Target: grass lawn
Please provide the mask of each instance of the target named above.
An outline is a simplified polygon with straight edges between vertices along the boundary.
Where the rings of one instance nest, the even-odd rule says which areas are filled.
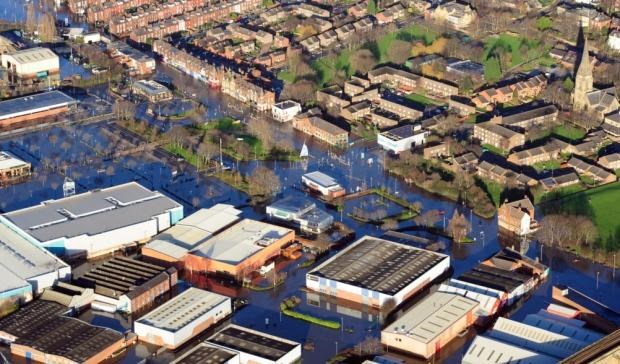
[[[503,190],[503,186],[500,184],[496,182],[484,179],[480,179],[484,184],[487,192],[491,198],[492,201],[496,207],[499,207],[500,203],[501,194]]]
[[[552,170],[559,169],[561,166],[559,161],[555,160],[548,160],[550,161],[538,162],[533,165],[533,167],[539,172],[540,172],[544,170]]]
[[[406,96],[407,99],[412,101],[426,106],[431,105],[442,105],[442,103],[436,100],[430,98],[422,94],[418,93],[411,93]]]
[[[282,71],[278,73],[277,76],[278,79],[288,83],[294,83],[296,79],[296,77],[294,73],[290,71]]]
[[[377,47],[379,55],[379,63],[383,63],[387,62],[387,51],[394,40],[399,39],[407,41],[422,40],[427,46],[433,43],[437,37],[436,32],[428,31],[424,27],[417,25],[411,25],[398,32],[389,34],[383,37],[377,41]]]
[[[552,133],[563,138],[573,141],[581,140],[584,137],[586,132],[583,129],[568,125],[565,124],[554,128]]]
[[[225,117],[215,120],[211,120],[206,123],[193,126],[200,130],[204,131],[216,129],[223,132],[233,132],[241,129],[242,127],[241,123],[234,119],[229,117]]]
[[[506,33],[502,33],[501,35],[488,37],[485,42],[485,50],[483,54],[482,61],[485,73],[485,78],[490,82],[495,82],[501,78],[502,73],[506,71],[501,69],[500,60],[496,55],[510,56],[508,67],[513,67],[518,65],[529,59],[533,59],[540,56],[539,51],[534,52],[538,47],[539,43],[534,40],[529,40],[523,37]]]
[[[193,166],[198,167],[198,159],[197,155],[190,150],[178,145],[167,144],[164,147],[165,150],[173,154],[182,158]]]
[[[344,70],[349,78],[353,72],[350,65],[350,58],[352,51],[348,50],[345,50],[336,57],[324,57],[314,61],[311,63],[311,67],[317,72],[317,82],[319,87],[324,87],[334,76],[339,70]]]
[[[501,149],[489,144],[482,144],[483,149],[484,149],[492,153],[505,157],[508,155],[508,152],[502,149]]]
[[[563,211],[587,215],[592,218],[598,229],[601,237],[605,239],[611,234],[616,232],[620,227],[620,219],[618,219],[618,206],[620,206],[620,182],[617,182],[599,187],[590,189],[567,196],[561,199],[558,204]]]

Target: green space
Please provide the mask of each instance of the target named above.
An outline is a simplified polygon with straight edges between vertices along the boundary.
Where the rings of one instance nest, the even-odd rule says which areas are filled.
[[[499,155],[505,157],[508,155],[508,152],[502,149],[501,149],[489,144],[482,144],[483,149],[484,149],[494,154]]]
[[[224,132],[232,132],[238,130],[242,128],[240,121],[234,119],[229,117],[225,117],[215,120],[211,120],[206,123],[191,126],[199,130],[206,131],[215,129]]]
[[[550,29],[553,27],[552,19],[546,16],[541,16],[543,17],[538,18],[536,22],[536,23],[538,30],[543,31]]]
[[[245,178],[238,172],[230,171],[221,171],[214,174],[214,176],[226,184],[227,184],[236,189],[249,195],[249,185]]]
[[[164,146],[164,149],[170,153],[182,158],[189,163],[195,167],[199,168],[199,160],[198,156],[189,149],[179,145],[173,144],[168,144]]]
[[[620,206],[620,182],[614,183],[566,195],[551,206],[543,206],[543,208],[552,209],[564,213],[585,215],[591,218],[599,230],[600,239],[607,242],[614,235],[617,239],[620,228],[620,219],[618,219],[618,206]]]
[[[351,50],[345,50],[337,56],[329,56],[321,58],[312,62],[311,66],[315,71],[317,75],[316,78],[319,88],[324,87],[328,82],[332,80],[335,74],[339,71],[344,71],[349,78],[353,73],[350,63]]]
[[[434,105],[442,105],[442,103],[436,100],[430,98],[420,93],[411,93],[406,96],[407,99],[414,102],[421,104],[425,106]]]
[[[387,52],[392,42],[397,39],[412,42],[417,40],[421,40],[427,45],[433,44],[438,35],[434,32],[429,30],[419,25],[411,25],[397,32],[388,34],[383,37],[376,42],[376,50],[379,63],[384,63],[388,61]]]
[[[564,125],[558,126],[553,129],[553,134],[561,137],[571,141],[576,141],[580,140],[584,137],[586,133],[583,129],[569,125],[565,124]]]
[[[485,179],[480,179],[484,185],[485,188],[494,205],[498,208],[501,202],[501,194],[503,190],[503,189],[502,185],[494,181],[489,180]]]
[[[282,81],[289,83],[294,83],[296,79],[294,72],[288,71],[282,71],[277,74],[277,78]]]
[[[534,203],[543,205],[554,201],[558,201],[565,197],[585,190],[585,186],[580,183],[578,184],[564,187],[551,191],[547,192],[543,190],[537,190],[533,191]]]
[[[545,53],[540,50],[540,41],[528,39],[520,36],[507,33],[503,33],[498,36],[492,36],[486,39],[485,49],[483,54],[482,61],[484,67],[485,77],[488,82],[494,82],[499,80],[504,72],[510,68],[515,67],[527,61],[543,56]]]
[[[560,161],[554,160],[548,160],[550,161],[545,161],[534,163],[533,167],[539,172],[546,170],[553,170],[561,168],[561,164]]]
[[[280,309],[282,313],[290,317],[302,320],[325,327],[332,329],[340,329],[341,323],[337,321],[328,320],[316,317],[311,315],[298,312],[293,309],[300,304],[301,300],[294,296],[290,298],[284,299],[280,305]]]

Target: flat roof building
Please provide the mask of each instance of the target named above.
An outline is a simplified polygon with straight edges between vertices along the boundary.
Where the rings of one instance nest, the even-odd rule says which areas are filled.
[[[28,78],[45,77],[50,74],[54,74],[59,72],[59,57],[48,48],[36,47],[16,51],[0,55],[2,67],[6,68],[11,73],[13,73],[23,78]]]
[[[175,268],[166,268],[133,259],[122,257],[117,257],[98,265],[74,281],[78,286],[94,289],[95,297],[93,305],[104,311],[136,312],[152,304],[156,298],[170,291],[177,283],[178,276]]]
[[[381,307],[395,307],[425,287],[449,269],[450,261],[449,256],[374,237],[364,236],[308,273],[306,275],[306,287],[312,290],[370,306]]]
[[[11,153],[4,151],[0,151],[0,186],[19,181],[24,178],[30,176],[31,172],[31,164],[20,159]]]
[[[405,125],[383,132],[378,135],[377,143],[384,149],[397,154],[409,150],[413,147],[425,144],[426,138],[430,133],[426,130],[422,129],[421,125],[417,124],[418,125]]]
[[[231,205],[223,204],[217,204],[208,209],[201,209],[189,216],[181,220],[174,226],[168,229],[164,232],[158,235],[149,243],[142,248],[143,255],[161,262],[173,263],[177,264],[192,250],[212,237],[217,233],[239,221],[241,212],[240,210],[236,209]]]
[[[225,328],[206,340],[208,344],[234,352],[238,354],[240,363],[282,364],[291,364],[301,360],[301,345],[299,343],[261,332],[236,325],[230,325]]]
[[[227,275],[240,280],[258,270],[270,259],[280,255],[282,248],[294,241],[295,235],[293,230],[250,219],[244,219],[219,233],[193,249],[183,258],[185,269],[202,272]]]
[[[477,301],[453,293],[435,292],[429,295],[406,312],[381,332],[381,343],[389,348],[393,348],[426,358],[429,358],[438,352],[461,332],[473,324],[476,319],[474,313],[480,305]]]
[[[288,100],[274,104],[272,107],[272,117],[277,120],[281,122],[287,122],[293,120],[294,117],[302,111],[301,105],[297,102]]]
[[[72,107],[77,104],[77,101],[62,92],[56,90],[7,100],[0,101],[0,127],[37,119],[62,113],[67,111]]]
[[[496,314],[502,306],[508,295],[504,292],[479,285],[451,278],[440,285],[438,291],[443,292],[457,294],[474,300],[480,303],[478,310],[476,310],[475,315],[483,320]]]
[[[20,234],[6,225],[0,223],[0,278],[0,303],[6,300],[26,302],[32,300],[33,296],[41,293],[46,288],[51,286],[60,279],[71,279],[71,267],[41,247],[34,241]]]
[[[131,84],[132,92],[145,98],[150,102],[155,103],[161,101],[171,100],[173,96],[172,92],[168,88],[161,84],[155,81],[151,80],[139,80]]]
[[[170,349],[174,349],[196,336],[206,329],[214,325],[232,313],[231,299],[221,295],[192,287],[134,322],[134,332],[138,335],[140,340]]]
[[[313,172],[307,173],[302,176],[302,183],[312,190],[316,191],[329,198],[336,198],[345,195],[346,193],[345,189],[333,178],[319,171],[315,171]]]
[[[95,190],[65,198],[43,202],[39,205],[7,213],[0,217],[1,222],[19,231],[19,233],[34,239],[42,246],[60,255],[69,255],[84,254],[89,257],[106,254],[130,245],[142,242],[173,225],[183,217],[183,206],[158,192],[151,191],[136,182],[124,184],[99,190]]]
[[[266,209],[266,213],[269,217],[288,222],[303,231],[318,234],[324,232],[332,226],[334,220],[332,216],[326,212],[318,208],[315,203],[309,201],[303,198],[299,197],[288,196],[269,205]]]
[[[230,350],[224,349],[204,342],[195,346],[190,350],[178,358],[171,362],[171,364],[200,364],[204,363],[215,364],[241,364],[239,358],[239,354]]]
[[[465,364],[487,364],[508,363],[531,364],[546,364],[558,362],[556,358],[546,355],[514,345],[483,336],[476,336],[460,363]]]

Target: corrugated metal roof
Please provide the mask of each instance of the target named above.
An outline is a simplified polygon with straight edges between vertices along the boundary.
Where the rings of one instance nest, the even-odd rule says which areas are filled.
[[[535,314],[528,314],[523,321],[523,323],[572,338],[590,344],[597,340],[601,339],[604,335],[588,329],[576,327],[568,324]]]
[[[511,363],[528,364],[548,364],[557,362],[557,359],[552,357],[496,340],[483,336],[477,336],[472,343],[461,362],[463,364],[507,364]]]

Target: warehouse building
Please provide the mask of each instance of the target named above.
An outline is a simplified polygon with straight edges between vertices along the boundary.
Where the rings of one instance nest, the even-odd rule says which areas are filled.
[[[481,264],[458,277],[459,280],[493,289],[507,293],[506,300],[506,304],[511,305],[530,290],[527,288],[533,286],[531,277],[521,274]]]
[[[167,269],[163,267],[124,257],[116,257],[111,260],[97,266],[76,280],[76,285],[86,288],[94,288],[95,300],[92,305],[101,310],[111,312],[119,311],[129,313],[138,311],[152,304],[159,297],[166,293],[177,284],[178,277],[177,270],[172,267]]]
[[[329,176],[319,171],[315,171],[302,175],[302,183],[309,188],[314,191],[315,191],[328,198],[335,198],[343,196],[347,193],[345,190],[336,180]]]
[[[269,260],[280,255],[281,249],[293,242],[295,238],[295,234],[293,230],[249,219],[244,219],[202,243],[183,258],[185,269],[193,271],[216,274],[220,274],[234,278],[239,281],[258,270]]]
[[[555,363],[558,361],[556,358],[517,346],[505,343],[501,341],[483,336],[477,336],[472,343],[461,362],[463,364],[486,364],[509,363],[532,364],[544,364]]]
[[[294,227],[298,228],[302,231],[312,233],[319,234],[329,229],[332,225],[334,220],[332,216],[326,212],[318,208],[315,203],[309,201],[299,197],[290,196],[277,201],[266,207],[266,213],[270,218],[289,223]]]
[[[224,229],[234,224],[240,220],[241,210],[235,209],[232,205],[222,204],[217,204],[208,209],[201,209],[189,216],[181,220],[174,226],[168,229],[164,232],[158,235],[149,243],[142,248],[142,255],[159,263],[173,264],[180,269],[183,267],[183,258],[187,255],[189,251],[194,249]]]
[[[45,83],[48,87],[55,87],[59,85],[60,77],[60,66],[59,57],[48,48],[36,47],[7,53],[0,56],[0,60],[3,68],[7,69],[10,83],[39,82]]]
[[[134,322],[134,332],[138,335],[140,340],[170,349],[176,349],[181,345],[233,313],[231,299],[221,295],[192,287]]]
[[[374,237],[364,236],[310,272],[306,276],[306,287],[325,294],[371,306],[394,308],[420,290],[427,286],[450,268],[450,260],[449,256]]]
[[[71,267],[41,247],[35,242],[19,234],[7,226],[0,223],[0,304],[4,302],[26,302],[32,300],[34,296],[41,293],[45,289],[51,286],[60,279],[71,279]]]
[[[126,337],[119,332],[106,328],[91,325],[75,318],[64,316],[70,308],[56,302],[37,300],[20,309],[12,314],[0,319],[0,340],[10,344],[11,354],[24,358],[28,361],[44,363],[76,363],[93,364],[105,362],[136,341],[130,336]]]
[[[258,331],[235,325],[229,325],[207,340],[208,344],[234,352],[239,355],[239,362],[243,364],[255,363],[260,364],[290,364],[298,362],[301,358],[301,344],[275,336]]]
[[[423,357],[427,359],[437,353],[461,332],[473,324],[476,319],[474,313],[480,305],[477,301],[451,293],[437,292],[431,294],[410,309],[381,332],[381,343],[385,345],[390,349],[394,348],[406,352]]]
[[[0,217],[0,222],[16,230],[20,234],[34,240],[42,246],[59,255],[84,255],[91,257],[110,253],[117,250],[143,242],[178,222],[183,216],[183,206],[158,192],[151,191],[135,182],[84,193],[56,200],[45,201],[39,205],[7,213]]]
[[[56,90],[38,94],[0,101],[0,127],[4,127],[29,121],[57,115],[64,113],[77,104],[77,101],[62,92]]]
[[[486,287],[455,279],[450,279],[440,285],[438,291],[443,292],[457,294],[477,301],[480,305],[478,309],[475,313],[476,317],[480,318],[481,322],[488,317],[495,315],[503,305],[507,298],[507,293]]]
[[[31,164],[20,159],[15,156],[11,153],[4,151],[0,151],[0,186],[12,183],[17,182],[31,175]]]
[[[200,343],[178,358],[171,362],[171,364],[196,364],[200,363],[219,364],[241,364],[238,353],[232,351],[217,347],[207,343]]]

